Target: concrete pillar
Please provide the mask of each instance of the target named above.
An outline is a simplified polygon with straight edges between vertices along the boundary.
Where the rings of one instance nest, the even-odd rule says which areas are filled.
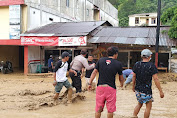
[[[31,23],[30,25],[30,5],[28,5],[27,8],[27,15],[28,13],[27,18],[27,31],[29,27],[30,28]]]
[[[24,75],[27,75],[28,73],[28,46],[24,46]]]
[[[74,51],[76,50],[72,49],[72,61],[74,58]]]

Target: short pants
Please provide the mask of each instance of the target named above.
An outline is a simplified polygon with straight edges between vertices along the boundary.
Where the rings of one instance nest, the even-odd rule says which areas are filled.
[[[124,84],[128,84],[132,82],[133,74],[130,74],[127,78],[127,79],[126,78],[126,75],[123,75],[124,79],[125,79],[127,80],[124,82],[126,83]]]
[[[152,101],[154,101],[152,95],[149,94],[148,96],[147,94],[136,91],[135,92],[137,99],[137,101],[142,104],[145,103],[149,102],[150,101],[154,102]]]
[[[57,82],[57,85],[55,87],[55,91],[56,93],[60,93],[61,90],[64,85],[67,89],[68,89],[72,87],[68,80],[67,80],[63,82]]]
[[[72,86],[76,88],[76,93],[81,92],[82,92],[82,86],[81,75],[80,77],[81,73],[78,73],[76,77],[74,74],[75,73],[70,73],[72,72],[69,73],[72,81]]]
[[[116,111],[116,89],[113,88],[109,86],[98,86],[96,90],[96,109],[95,107],[96,112],[102,112],[104,108],[105,102],[106,104],[106,108],[107,106],[108,113],[112,113]]]

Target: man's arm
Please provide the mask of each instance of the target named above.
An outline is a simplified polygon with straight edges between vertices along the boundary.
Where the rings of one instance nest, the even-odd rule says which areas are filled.
[[[83,78],[85,70],[85,68],[82,68],[82,71],[81,78]]]
[[[84,58],[82,62],[83,66],[87,69],[85,70],[90,70],[94,68],[95,66],[95,64],[89,65],[87,60],[85,59]]]
[[[53,62],[51,62],[52,69],[54,69]]]
[[[160,97],[163,98],[164,96],[164,94],[160,85],[160,84],[157,74],[154,74],[153,77],[155,84],[158,89],[160,93]]]
[[[75,74],[75,76],[77,76],[77,72],[75,70],[71,69],[68,71]]]
[[[56,71],[54,74],[54,79],[53,86],[55,87],[57,83],[56,78]]]
[[[91,89],[91,86],[92,82],[94,79],[98,71],[99,70],[95,69],[94,70],[91,75],[89,83],[88,89]]]
[[[123,75],[119,75],[119,81],[121,86],[119,87],[123,87],[124,80]]]
[[[135,93],[135,88],[136,80],[135,82],[136,78],[136,75],[133,71],[133,76],[132,81],[133,85],[132,89]]]

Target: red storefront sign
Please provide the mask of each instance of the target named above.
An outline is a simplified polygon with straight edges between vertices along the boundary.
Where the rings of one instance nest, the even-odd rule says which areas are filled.
[[[17,5],[24,4],[24,0],[0,0],[0,6],[6,6],[13,5]]]
[[[38,46],[58,46],[59,40],[59,38],[57,37],[30,37],[24,36],[26,37],[21,37],[21,45],[25,45]]]

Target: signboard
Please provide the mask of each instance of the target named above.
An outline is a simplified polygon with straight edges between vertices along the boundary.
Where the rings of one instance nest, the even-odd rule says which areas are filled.
[[[21,25],[21,6],[19,5],[10,5],[9,8],[9,20],[10,30],[9,35],[10,39],[20,39]]]
[[[21,37],[21,45],[25,45],[38,46],[58,46],[58,37]]]
[[[87,40],[86,36],[82,37],[59,37],[59,46],[86,46],[87,44],[86,40]]]

